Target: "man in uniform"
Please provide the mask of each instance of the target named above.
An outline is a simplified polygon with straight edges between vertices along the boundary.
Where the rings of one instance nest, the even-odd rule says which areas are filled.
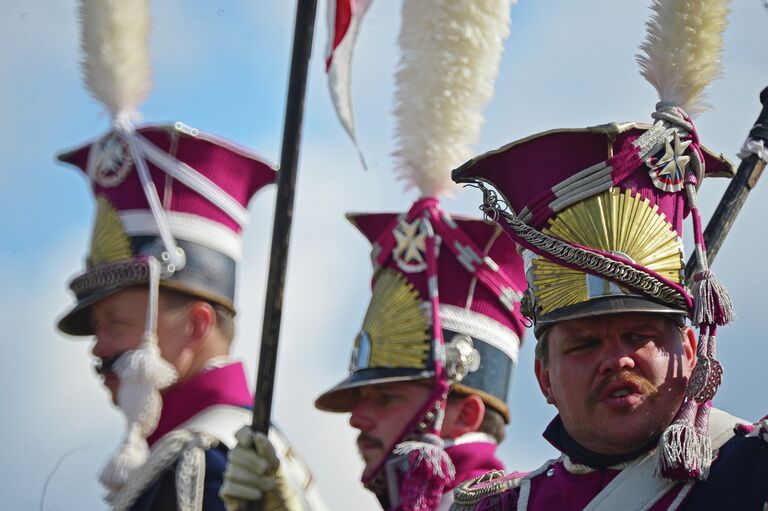
[[[384,510],[449,509],[452,490],[457,483],[503,466],[494,454],[510,418],[507,397],[524,327],[519,310],[519,298],[523,280],[522,261],[514,249],[514,243],[497,228],[478,220],[454,219],[444,212],[436,198],[421,198],[407,213],[357,214],[348,217],[372,244],[374,271],[372,297],[351,355],[349,376],[317,398],[316,407],[329,412],[350,413],[350,425],[360,431],[357,444],[365,464],[361,482],[377,496]],[[257,479],[264,475],[261,462],[253,460],[269,458],[269,448],[244,449],[238,446],[232,453],[224,493],[233,498],[258,498],[262,489],[275,498],[270,486]]]
[[[534,320],[537,343],[535,371],[543,395],[559,412],[543,434],[563,455],[529,474],[490,473],[457,488],[454,509],[609,510],[727,509],[762,510],[768,500],[768,421],[750,424],[711,407],[723,373],[715,354],[716,330],[733,316],[728,295],[708,268],[696,198],[698,186],[704,177],[733,174],[732,166],[702,147],[687,111],[696,111],[701,88],[718,71],[719,43],[726,7],[720,2],[656,4],[640,64],[660,95],[653,126],[617,123],[592,128],[550,131],[515,142],[473,160],[453,172],[456,182],[478,184],[484,191],[484,207],[520,245],[526,265],[528,284],[523,310]],[[692,216],[698,272],[692,276],[692,289],[685,287],[682,233],[683,218]],[[502,197],[485,187],[490,183]]]
[[[228,358],[234,331],[235,271],[242,252],[241,231],[249,216],[245,207],[254,193],[275,180],[275,168],[250,151],[222,139],[179,124],[167,126],[153,125],[131,130],[116,129],[97,140],[59,156],[61,160],[79,167],[90,179],[98,208],[86,270],[70,283],[78,302],[59,322],[59,330],[74,336],[94,336],[93,353],[97,360],[96,367],[117,406],[125,412],[129,425],[124,444],[102,473],[102,481],[109,491],[108,500],[116,509],[225,509],[219,495],[228,448],[235,444],[234,433],[250,420],[251,399],[242,364]],[[301,495],[310,473],[293,455],[286,463]],[[272,440],[281,456],[289,450],[285,441],[277,435]]]
[[[373,245],[374,272],[372,298],[351,356],[349,376],[317,398],[316,405],[321,410],[350,413],[350,425],[360,431],[357,444],[365,464],[363,483],[376,494],[384,509],[448,509],[450,492],[457,482],[501,465],[494,452],[504,436],[504,427],[510,418],[506,399],[524,328],[519,309],[522,262],[513,249],[513,243],[496,228],[478,220],[452,219],[434,198],[422,198],[405,214],[353,214],[349,218]]]

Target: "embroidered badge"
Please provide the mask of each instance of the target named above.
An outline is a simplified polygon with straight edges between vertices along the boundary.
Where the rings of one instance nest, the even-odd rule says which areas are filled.
[[[422,224],[421,218],[416,218],[413,222],[409,223],[403,217],[393,232],[397,244],[393,251],[393,258],[399,268],[406,273],[415,273],[420,272],[426,269],[426,242],[427,234]]]
[[[118,134],[113,132],[104,137],[91,147],[88,164],[88,174],[93,181],[106,188],[111,188],[120,185],[132,169],[133,161],[127,144]]]
[[[684,185],[685,171],[691,157],[684,154],[692,140],[682,141],[676,131],[672,142],[667,141],[663,150],[652,156],[646,160],[646,164],[650,169],[649,174],[655,186],[660,189],[667,192],[676,192],[681,190]]]
[[[480,367],[481,359],[478,350],[474,348],[472,338],[463,334],[456,334],[445,346],[446,370],[449,381],[456,383],[460,382],[471,372],[477,371]]]
[[[488,503],[494,503],[502,494],[519,485],[519,479],[506,476],[504,472],[499,470],[493,470],[480,476],[462,483],[457,486],[454,490],[454,503],[451,508],[456,511],[465,511],[474,510],[481,501],[488,499]]]

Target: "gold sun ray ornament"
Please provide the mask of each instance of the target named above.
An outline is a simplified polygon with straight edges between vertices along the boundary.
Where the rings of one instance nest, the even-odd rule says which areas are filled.
[[[93,266],[105,263],[114,262],[132,257],[130,241],[124,230],[120,216],[107,199],[103,197],[96,198],[97,210],[90,250],[89,265]]]
[[[379,367],[398,368],[424,368],[430,348],[429,320],[422,311],[418,291],[397,271],[386,269],[379,276],[374,284],[372,298],[364,320],[362,330],[356,339],[353,360],[353,368]]]
[[[682,241],[656,205],[651,206],[648,200],[632,194],[630,190],[622,191],[617,188],[612,188],[603,193],[569,207],[556,215],[544,231],[565,241],[590,247],[622,257],[649,269],[676,283],[681,283],[684,264]],[[580,271],[565,267],[538,257],[533,263],[533,272],[538,304],[543,315],[554,310],[586,301],[595,296],[590,296],[591,287],[588,281],[590,276]],[[604,294],[629,293],[615,283],[604,281]]]

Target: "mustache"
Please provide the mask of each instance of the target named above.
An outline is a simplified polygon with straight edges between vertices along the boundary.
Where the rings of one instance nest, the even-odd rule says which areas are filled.
[[[111,357],[99,357],[94,364],[94,369],[96,373],[102,376],[108,374],[113,373],[113,366],[123,353],[119,353]]]
[[[639,389],[641,393],[648,396],[652,396],[658,393],[658,387],[645,377],[634,373],[625,369],[619,372],[611,374],[598,384],[595,388],[591,390],[588,396],[590,401],[595,402],[599,400],[599,396],[604,392],[607,387],[617,383],[632,383]]]
[[[366,443],[372,444],[376,448],[384,449],[385,447],[382,441],[375,437],[364,432],[361,432],[358,436],[357,440],[357,444]]]

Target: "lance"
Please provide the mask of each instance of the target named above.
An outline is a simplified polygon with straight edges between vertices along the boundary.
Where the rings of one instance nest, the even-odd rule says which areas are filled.
[[[743,158],[734,177],[731,181],[710,220],[703,234],[707,253],[708,263],[711,265],[750,192],[756,185],[763,171],[768,159],[768,86],[760,94],[760,101],[763,106],[758,118],[751,130],[740,154]],[[685,270],[688,286],[697,270],[697,264],[693,255],[687,263]]]
[[[280,165],[277,180],[277,189],[264,312],[252,427],[256,431],[267,433],[269,428],[272,404],[277,352],[282,314],[283,298],[296,182],[304,104],[316,9],[316,0],[298,0],[297,4],[291,64],[282,143]]]

